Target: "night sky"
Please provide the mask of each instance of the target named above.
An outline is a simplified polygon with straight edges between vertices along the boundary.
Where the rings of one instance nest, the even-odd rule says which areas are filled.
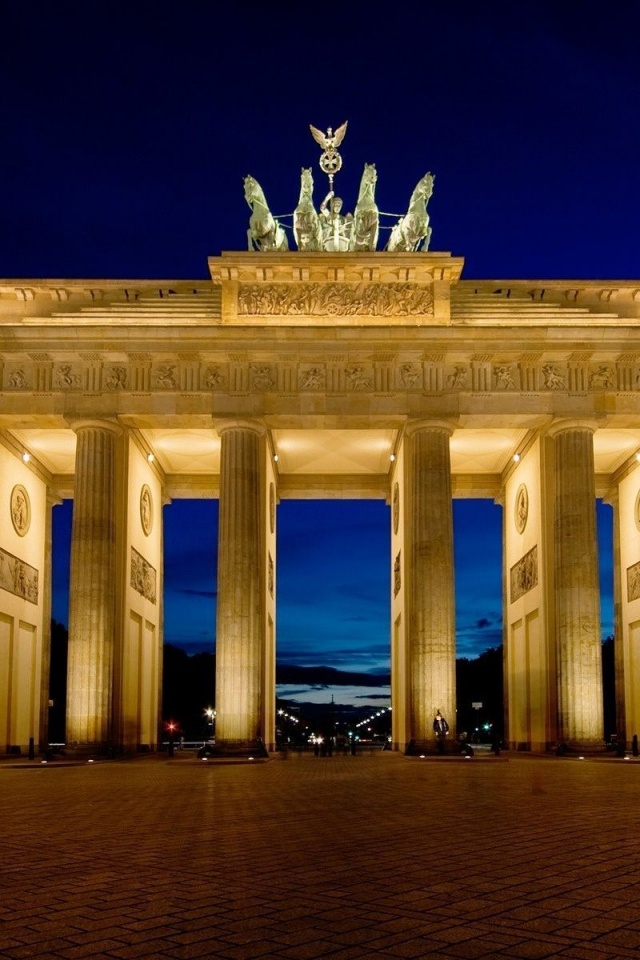
[[[637,184],[640,126],[639,6],[635,3],[521,2],[320,3],[100,2],[40,2],[1,0],[0,115],[4,143],[0,155],[0,275],[9,278],[205,278],[207,255],[245,247],[248,214],[241,179],[249,172],[259,180],[275,213],[291,212],[298,197],[300,166],[315,166],[317,204],[325,192],[308,123],[324,129],[349,121],[337,189],[352,210],[364,162],[376,162],[380,210],[402,211],[417,180],[429,169],[437,176],[431,204],[432,248],[465,257],[464,278],[628,278],[640,276],[640,193]],[[388,668],[388,507],[378,502],[282,503],[279,508],[278,657],[297,664],[329,663],[341,669],[383,672]],[[191,650],[212,647],[215,592],[216,503],[175,503],[166,509],[166,638]],[[488,503],[455,502],[459,653],[472,655],[501,640],[501,508]],[[66,621],[62,587],[68,508],[56,508],[56,618]],[[601,510],[605,601],[603,633],[610,633],[610,516]],[[318,583],[329,596],[318,605]]]

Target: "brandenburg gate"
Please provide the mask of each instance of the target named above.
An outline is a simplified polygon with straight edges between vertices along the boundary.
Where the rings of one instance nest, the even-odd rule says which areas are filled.
[[[376,250],[375,169],[366,167],[355,216],[344,215],[332,191],[318,214],[309,202],[310,171],[303,171],[300,200],[292,224],[298,250],[289,250],[284,229],[270,214],[256,180],[244,181],[251,217],[248,251],[210,258],[207,281],[0,280],[0,752],[46,743],[51,599],[51,517],[61,498],[74,497],[70,583],[67,742],[90,747],[155,748],[160,736],[163,568],[162,505],[181,497],[220,498],[216,678],[217,739],[220,749],[249,746],[260,737],[270,749],[275,742],[276,508],[281,498],[380,498],[389,503],[393,746],[402,751],[411,740],[430,749],[434,711],[456,718],[452,497],[490,497],[503,505],[503,587],[506,732],[512,748],[542,752],[559,743],[584,751],[603,745],[601,642],[595,502],[600,496],[613,506],[617,733],[622,740],[640,731],[640,281],[464,280],[462,258],[427,250],[429,182],[392,230],[385,250]],[[338,153],[328,131],[323,157]]]

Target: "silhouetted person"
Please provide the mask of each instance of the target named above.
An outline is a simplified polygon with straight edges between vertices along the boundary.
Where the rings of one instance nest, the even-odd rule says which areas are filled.
[[[433,729],[436,737],[438,753],[445,753],[445,739],[449,731],[449,725],[444,717],[438,708],[433,723]]]

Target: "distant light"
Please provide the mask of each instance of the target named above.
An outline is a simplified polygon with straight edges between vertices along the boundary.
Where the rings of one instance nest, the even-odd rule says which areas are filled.
[[[425,755],[420,755],[419,759],[420,758],[421,759],[425,759]]]
[[[28,452],[24,451],[22,455],[22,459],[24,463],[28,463],[31,458],[31,456]]]
[[[470,759],[472,758],[469,755],[465,755],[464,758],[465,760]]]
[[[88,759],[87,763],[94,763],[94,760],[92,759]]]
[[[41,763],[43,765],[45,765],[49,762],[46,760],[42,760]],[[625,757],[625,759],[628,759],[628,757]]]
[[[147,456],[147,459],[149,463],[153,463],[155,459],[155,455],[154,454],[150,452]]]
[[[249,761],[253,761],[254,759],[254,757],[253,756],[249,756],[248,759]]]
[[[513,459],[515,463],[518,463],[521,459],[521,455],[518,453],[517,453],[513,455]]]
[[[201,761],[208,762],[208,756],[207,758],[206,756],[201,758]]]
[[[583,760],[586,758],[583,756],[579,756],[578,758],[579,760]]]

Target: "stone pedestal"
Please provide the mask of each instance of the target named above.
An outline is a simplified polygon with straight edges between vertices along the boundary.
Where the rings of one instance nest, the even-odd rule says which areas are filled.
[[[555,609],[558,668],[558,721],[559,737],[568,747],[580,750],[602,749],[604,736],[603,722],[600,614],[593,447],[593,426],[588,423],[567,421],[554,424],[550,432],[555,439]]]
[[[265,632],[263,600],[264,578],[262,547],[264,516],[261,488],[261,460],[265,431],[260,425],[252,422],[224,422],[216,425],[221,442],[217,618],[216,633],[216,745],[222,752],[250,748],[263,733],[261,729],[263,663]]]
[[[408,453],[407,494],[407,513],[409,557],[408,569],[409,603],[408,667],[409,683],[410,734],[417,746],[429,750],[437,749],[432,724],[438,708],[450,725],[449,743],[455,738],[455,621],[452,504],[449,440],[453,428],[449,423],[437,422],[412,423],[406,430]]]
[[[105,745],[111,738],[115,604],[115,468],[118,427],[112,423],[87,421],[73,425],[77,435],[75,488],[71,551],[67,709],[66,739],[68,744]]]

